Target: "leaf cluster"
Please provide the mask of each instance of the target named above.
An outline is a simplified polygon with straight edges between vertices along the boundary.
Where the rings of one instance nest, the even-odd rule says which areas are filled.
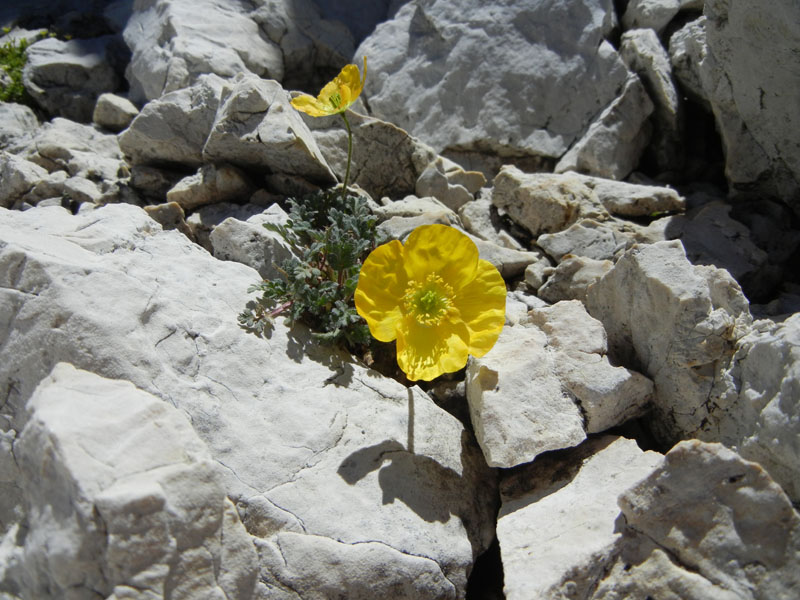
[[[29,41],[23,37],[16,41],[8,41],[0,46],[0,68],[4,73],[0,78],[0,102],[13,102],[29,104],[30,100],[22,82],[22,72],[27,60],[26,51],[29,45]]]
[[[288,199],[289,218],[285,225],[265,223],[264,227],[280,234],[291,248],[295,256],[283,262],[279,269],[284,274],[282,279],[265,280],[251,287],[248,292],[261,292],[260,298],[247,304],[245,311],[238,316],[242,326],[262,334],[275,317],[285,313],[290,326],[299,321],[309,325],[317,338],[325,343],[342,344],[352,351],[368,344],[371,338],[367,324],[356,312],[353,299],[361,266],[369,253],[382,241],[376,228],[376,219],[363,198],[347,195],[343,199],[337,190],[326,190],[307,196],[300,201]]]

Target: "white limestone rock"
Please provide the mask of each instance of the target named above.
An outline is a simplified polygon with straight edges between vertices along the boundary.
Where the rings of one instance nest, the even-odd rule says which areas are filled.
[[[283,278],[279,270],[284,260],[289,259],[293,254],[290,248],[280,235],[263,227],[262,223],[242,221],[230,216],[212,230],[209,237],[213,255],[220,260],[236,261],[254,268],[262,279]]]
[[[166,193],[167,202],[175,202],[187,211],[209,204],[242,200],[250,196],[253,189],[248,177],[241,169],[228,164],[207,164],[200,168],[197,173],[183,178]]]
[[[417,195],[417,182],[427,167],[438,158],[432,148],[390,122],[348,111],[348,115],[353,137],[353,149],[349,182],[359,186],[374,198],[388,197],[392,199],[400,199],[410,195]],[[346,130],[339,116],[318,118],[303,116],[305,122],[311,129],[321,152],[339,180],[343,181],[346,172],[348,143]]]
[[[468,234],[479,250],[479,257],[489,262],[496,267],[502,276],[506,279],[511,279],[522,274],[529,265],[535,263],[542,261],[545,257],[539,250],[528,251],[518,250],[498,245],[492,242],[487,241]]]
[[[797,49],[800,45],[800,4],[793,0],[777,0],[767,5],[754,5],[746,0],[707,0],[704,9],[707,51],[700,67],[702,85],[710,101],[722,139],[726,163],[726,176],[732,189],[780,197],[800,216],[800,148],[795,133],[800,125],[800,74],[797,70]]]
[[[578,300],[585,302],[589,287],[601,279],[613,266],[613,262],[609,260],[597,260],[585,257],[576,256],[564,258],[556,267],[541,272],[537,277],[536,273],[526,274],[526,283],[536,289],[539,297],[551,303],[555,303],[564,300]],[[542,282],[536,285],[540,278]]]
[[[113,132],[118,132],[127,128],[139,112],[138,108],[128,99],[111,93],[103,93],[98,98],[93,112],[92,121],[97,125]]]
[[[683,125],[683,110],[678,91],[672,77],[670,58],[653,29],[635,29],[624,32],[620,44],[620,55],[628,68],[639,76],[643,83],[654,106],[652,121],[654,128],[652,145],[647,149],[648,154],[654,157],[656,166],[662,171],[674,171],[683,167],[684,153],[682,147]]]
[[[502,504],[498,517],[497,532],[503,564],[505,598],[509,600],[548,599],[582,597],[591,587],[591,582],[601,574],[620,535],[614,523],[618,514],[617,496],[651,472],[661,460],[661,454],[640,451],[634,441],[612,436],[604,436],[588,440],[576,448],[541,457],[532,463],[506,474],[501,482]]]
[[[603,223],[590,219],[583,219],[556,233],[539,235],[535,243],[557,262],[561,261],[565,255],[570,255],[598,260],[606,260],[613,259],[616,254],[633,244],[632,235],[621,232],[610,223]]]
[[[63,359],[105,377],[123,378],[183,411],[221,469],[223,491],[236,506],[259,554],[255,598],[284,593],[328,578],[328,564],[314,562],[335,543],[356,549],[339,555],[341,593],[358,599],[365,571],[385,573],[383,581],[414,599],[465,595],[466,578],[475,557],[487,548],[494,534],[494,480],[472,438],[455,418],[441,410],[418,388],[408,389],[355,363],[350,356],[317,345],[303,326],[289,332],[281,320],[262,338],[240,329],[236,317],[252,297],[246,289],[260,278],[254,269],[237,263],[217,260],[177,231],[165,231],[140,208],[118,203],[73,216],[57,208],[0,212],[0,335],[5,357],[0,364],[0,390],[4,390],[2,431],[21,431],[25,424],[23,408],[37,383]],[[281,553],[284,534],[291,532],[304,536],[288,564]],[[357,551],[364,542],[383,546],[387,552],[366,554]],[[9,525],[21,519],[10,509],[0,519]],[[408,580],[409,572],[431,574],[426,580]],[[197,578],[209,576],[186,566]]]
[[[629,0],[621,20],[624,28],[629,30],[640,29],[650,29],[659,34],[678,13],[681,8],[681,4],[687,0]]]
[[[722,445],[689,440],[676,445],[664,458],[663,462],[653,473],[620,496],[619,505],[624,516],[621,540],[613,563],[606,565],[607,574],[590,597],[594,600],[609,600],[622,597],[674,597],[675,590],[681,590],[680,597],[731,600],[738,598],[792,598],[800,585],[800,518],[781,489],[759,465],[744,460]]]
[[[581,181],[593,190],[598,199],[610,214],[622,217],[636,217],[649,216],[655,213],[681,211],[686,208],[686,199],[678,194],[676,190],[669,187],[637,184],[581,175]]]
[[[28,517],[28,530],[11,576],[26,597],[47,598],[108,596],[125,597],[120,588],[130,588],[149,597],[161,597],[165,590],[204,597],[251,598],[258,573],[256,549],[223,489],[222,467],[216,463],[182,411],[124,381],[109,380],[60,362],[37,388],[26,406],[30,415],[14,446]]]
[[[263,34],[258,24],[248,15],[244,6],[239,4],[224,5],[212,0],[151,0],[136,3],[124,31],[124,38],[132,53],[126,74],[130,87],[131,99],[136,102],[144,102],[158,98],[167,93],[192,86],[205,74],[214,74],[223,78],[231,78],[241,72],[250,72],[260,77],[281,79],[284,71],[281,49]]]
[[[79,176],[71,177],[64,181],[62,192],[66,198],[78,204],[87,203],[91,205],[99,205],[102,201],[102,192],[92,180]]]
[[[525,327],[506,327],[491,352],[480,358],[470,357],[467,365],[466,390],[472,424],[488,466],[506,468],[532,461],[543,452],[576,446],[586,438],[581,413],[565,391],[555,373],[554,356],[547,351],[547,336],[537,329]]]
[[[734,353],[736,341],[747,332],[752,322],[747,301],[738,285],[726,271],[714,267],[690,265],[680,241],[673,241],[633,247],[625,253],[602,279],[589,288],[586,302],[590,314],[602,322],[608,335],[610,353],[620,363],[635,369],[652,378],[655,384],[654,409],[651,423],[655,434],[665,441],[704,436],[714,412],[723,408],[710,400],[715,385]]]
[[[750,237],[749,229],[742,223],[730,217],[732,206],[721,200],[713,200],[683,215],[673,216],[666,230],[670,239],[680,239],[685,249],[687,257],[693,264],[713,265],[727,270],[739,283],[748,297],[753,298],[760,293],[773,289],[781,273],[769,265],[769,256],[766,252],[754,244]]]
[[[504,166],[495,178],[492,196],[492,204],[537,238],[540,234],[562,231],[582,217],[592,217],[607,218],[608,214],[600,203],[595,193],[576,174],[527,174],[513,166]]]
[[[203,163],[203,148],[214,124],[225,82],[214,74],[200,76],[194,85],[168,93],[146,104],[128,128],[119,135],[119,146],[133,165],[165,166],[176,165],[198,169]]]
[[[64,118],[57,117],[42,126],[36,133],[26,151],[27,157],[50,171],[65,170],[71,175],[78,175],[96,180],[112,180],[129,175],[116,135],[101,132],[92,126],[74,122]]]
[[[617,23],[612,0],[578,0],[574,3],[523,3],[426,0],[405,4],[390,21],[380,24],[355,52],[355,57],[368,56],[375,76],[367,78],[365,91],[372,114],[392,121],[441,152],[449,147],[456,151],[496,152],[558,159],[580,137],[598,113],[617,99],[628,73],[612,46],[605,40]]]
[[[310,88],[304,91],[315,93],[338,72],[345,63],[352,62],[361,63],[361,55],[354,55],[355,46],[353,36],[348,27],[369,26],[363,21],[355,23],[338,19],[322,3],[312,0],[254,0],[250,18],[258,24],[266,38],[279,47],[283,60],[283,76],[274,75],[270,77],[282,82],[287,89]],[[378,1],[361,7],[361,12],[378,8]],[[340,1],[334,5],[338,9],[345,7]]]
[[[625,179],[637,166],[642,152],[649,142],[651,131],[648,120],[655,107],[640,79],[632,74],[627,80],[620,96],[607,106],[600,115],[589,127],[583,135],[561,158],[554,169],[556,173],[574,171],[616,180]]]
[[[97,99],[102,93],[115,91],[119,84],[119,78],[110,63],[108,54],[112,51],[111,47],[117,40],[116,36],[105,36],[97,38],[64,41],[48,37],[29,46],[26,52],[27,59],[23,72],[23,82],[27,91],[40,107],[47,113],[65,117],[71,120],[86,123],[90,122]]]
[[[0,150],[0,178],[2,182],[0,189],[0,207],[10,208],[38,183],[46,178],[48,174],[46,170],[35,163],[13,154]]]
[[[714,420],[720,441],[737,449],[743,458],[758,462],[795,502],[800,501],[800,406],[797,401],[800,396],[800,315],[794,314],[781,323],[758,321],[751,332],[739,340],[737,348],[726,376],[732,383],[737,382],[738,402]]]
[[[199,207],[186,218],[187,227],[191,230],[193,238],[208,251],[213,254],[214,250],[210,240],[210,235],[215,228],[229,217],[242,221],[249,221],[254,224],[259,225],[264,222],[256,219],[259,214],[265,212],[264,207],[250,203],[246,204],[238,204],[223,202]],[[275,207],[276,212],[280,214],[280,217],[276,216],[274,222],[285,224],[286,214],[281,208]]]
[[[584,418],[587,433],[598,433],[641,415],[647,407],[653,395],[653,382],[640,374],[625,368],[612,366],[607,356],[607,338],[602,324],[588,314],[580,300],[559,301],[547,308],[531,309],[528,320],[546,334],[548,346],[552,353],[552,364],[556,375],[579,407]]]
[[[421,216],[427,213],[443,213],[448,215],[448,219],[453,222],[458,222],[458,217],[455,212],[433,197],[428,196],[424,197],[418,197],[413,195],[409,195],[402,199],[394,201],[389,201],[385,199],[384,204],[374,207],[372,211],[380,222],[387,220],[394,217],[400,217],[404,218]]]
[[[336,179],[299,112],[291,106],[289,94],[275,81],[261,79],[254,75],[239,74],[224,90],[216,117],[202,151],[203,160],[207,162],[225,161],[251,169],[297,176],[322,184],[334,183]]]
[[[415,187],[415,192],[421,196],[432,196],[437,198],[446,206],[454,210],[458,210],[467,203],[474,200],[474,196],[463,185],[450,183],[444,171],[442,160],[438,159],[426,167],[418,178]]]
[[[466,203],[458,211],[459,217],[465,229],[473,235],[497,245],[521,251],[524,247],[504,228],[496,208],[494,208],[490,197],[483,193],[479,198]]]
[[[25,105],[9,102],[2,102],[0,106],[0,150],[6,150],[14,152],[28,141],[40,126],[38,119],[32,109]]]

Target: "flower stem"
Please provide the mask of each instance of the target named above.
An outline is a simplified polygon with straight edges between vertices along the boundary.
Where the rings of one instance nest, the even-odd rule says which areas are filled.
[[[345,112],[340,112],[341,115],[345,123],[348,134],[348,151],[346,171],[344,180],[343,184],[342,195],[342,201],[344,202],[346,195],[350,172],[352,149],[352,134],[351,130],[350,125],[346,116]]]

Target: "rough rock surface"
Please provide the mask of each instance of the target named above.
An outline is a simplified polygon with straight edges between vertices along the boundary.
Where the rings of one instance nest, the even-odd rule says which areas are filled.
[[[555,303],[564,300],[578,300],[585,302],[589,287],[598,281],[612,268],[613,264],[610,260],[599,260],[583,257],[566,257],[554,268],[549,268],[538,272],[534,271],[529,274],[526,269],[526,283],[537,290],[537,295],[548,302]]]
[[[380,589],[393,598],[463,597],[471,561],[488,546],[493,530],[493,481],[476,445],[457,420],[434,405],[425,393],[377,376],[343,356],[317,347],[300,327],[289,333],[280,322],[265,339],[245,332],[236,325],[236,316],[249,299],[245,289],[258,280],[257,272],[243,265],[216,260],[176,231],[164,231],[137,206],[111,205],[71,217],[59,207],[20,212],[4,211],[0,223],[0,333],[6,357],[0,367],[0,389],[5,390],[3,431],[13,437],[26,423],[23,407],[38,382],[63,360],[103,376],[124,379],[184,411],[222,470],[224,491],[235,504],[259,554],[256,597],[291,597],[293,590],[318,589],[326,581],[350,591],[348,598],[374,598],[374,589],[364,590],[364,570],[383,573]],[[11,484],[4,502],[22,501],[20,489]],[[0,516],[5,527],[18,520],[11,507]],[[366,543],[382,552],[365,552]]]
[[[151,0],[137,3],[125,28],[124,37],[132,52],[132,58],[126,74],[134,101],[143,102],[157,98],[166,93],[190,86],[200,77],[210,73],[229,78],[241,72],[250,72],[265,78],[283,78],[283,62],[280,48],[262,33],[257,23],[246,14],[244,6],[239,3],[221,4],[212,0]]]
[[[393,121],[441,152],[446,148],[479,150],[483,148],[558,158],[566,152],[600,112],[617,98],[629,74],[611,45],[604,40],[616,23],[615,14],[611,0],[581,0],[571,3],[542,2],[537,4],[485,3],[478,0],[425,0],[404,5],[392,19],[382,24],[359,47],[354,56],[368,55],[379,77],[367,78],[366,92],[373,114]],[[571,102],[562,101],[567,94]]]
[[[291,106],[289,94],[275,81],[261,79],[253,75],[238,75],[224,90],[216,118],[203,148],[203,160],[210,162],[227,161],[251,169],[302,177],[323,184],[333,183],[335,178],[318,147],[314,138],[298,112]]]
[[[588,290],[587,307],[591,315],[603,322],[609,339],[609,351],[618,360],[652,378],[656,385],[654,427],[658,435],[667,440],[703,435],[714,412],[721,407],[709,401],[720,372],[726,367],[734,351],[736,340],[746,333],[752,321],[747,302],[738,285],[726,271],[712,267],[690,265],[680,242],[672,241],[634,247],[625,253],[608,273]]]
[[[99,96],[93,111],[92,121],[99,126],[113,132],[119,132],[127,128],[139,112],[138,108],[126,98],[110,93],[104,93]]]
[[[605,217],[607,213],[590,187],[585,184],[579,176],[572,174],[527,174],[513,166],[505,166],[495,178],[492,203],[535,237],[545,233],[561,231],[582,217]]]
[[[619,502],[625,522],[615,561],[605,565],[608,574],[590,597],[595,600],[629,597],[674,597],[677,591],[682,598],[712,598],[726,600],[738,598],[792,598],[800,586],[800,518],[781,489],[759,465],[745,460],[719,444],[707,444],[694,440],[681,443],[671,450],[653,473],[620,496]]]
[[[133,165],[172,166],[178,165],[186,167],[197,168],[203,164],[203,148],[214,124],[221,97],[224,81],[214,74],[199,77],[197,83],[192,86],[168,93],[146,104],[128,128],[119,136],[119,146]]]
[[[119,79],[108,59],[109,46],[115,42],[116,36],[64,41],[49,37],[31,45],[26,52],[27,60],[23,72],[23,80],[27,91],[46,112],[80,122],[91,122],[96,100],[103,93],[116,91],[119,84]]]
[[[754,5],[746,0],[707,0],[704,7],[707,52],[700,67],[703,87],[713,109],[726,153],[726,174],[732,187],[748,191],[760,190],[764,194],[781,196],[800,216],[800,145],[794,132],[800,127],[800,73],[797,69],[796,51],[800,44],[800,4],[792,0],[777,0],[767,5]]]
[[[173,596],[251,598],[259,571],[255,545],[243,526],[233,504],[226,498],[221,465],[214,461],[185,414],[159,398],[135,388],[130,382],[108,380],[61,362],[36,389],[27,406],[29,420],[14,444],[28,520],[23,544],[5,565],[6,584],[9,577],[29,596],[43,599],[64,597],[89,598],[97,594],[116,599],[129,598],[131,593],[157,598],[170,589]]]
[[[509,472],[501,481],[502,502],[498,518],[497,533],[503,560],[505,597],[509,600],[527,600],[531,598],[576,598],[576,588],[586,580],[590,581],[602,572],[602,563],[621,534],[615,530],[615,519],[619,512],[616,501],[618,495],[650,473],[663,457],[655,452],[642,452],[633,440],[605,436],[588,440],[576,448],[541,457],[532,463]]]
[[[492,352],[481,358],[470,358],[467,367],[466,392],[472,421],[478,441],[490,466],[510,467],[531,461],[543,452],[575,446],[586,438],[586,433],[600,432],[640,415],[650,400],[653,388],[652,382],[640,374],[610,364],[606,355],[606,335],[600,322],[588,315],[580,302],[571,301],[529,311],[529,318],[520,326],[505,328]]]

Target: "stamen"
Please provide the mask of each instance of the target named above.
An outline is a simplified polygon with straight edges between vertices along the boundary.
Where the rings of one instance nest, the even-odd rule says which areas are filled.
[[[453,293],[452,287],[444,282],[437,274],[429,274],[424,282],[410,280],[403,297],[403,305],[407,314],[412,314],[420,325],[431,326],[438,324],[451,310]]]

